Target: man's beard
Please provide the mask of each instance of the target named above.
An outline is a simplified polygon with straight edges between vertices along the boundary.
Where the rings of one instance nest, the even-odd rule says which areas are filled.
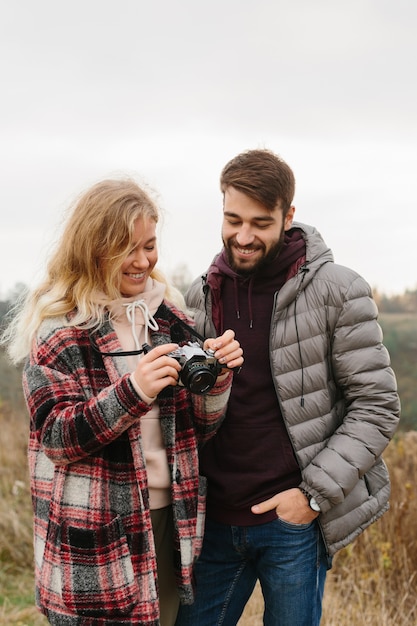
[[[260,272],[266,266],[276,260],[284,244],[285,238],[285,230],[283,226],[279,239],[275,242],[267,253],[263,256],[252,266],[247,268],[234,262],[233,251],[234,243],[226,242],[223,238],[223,242],[226,253],[229,266],[238,274],[241,276],[250,277]]]

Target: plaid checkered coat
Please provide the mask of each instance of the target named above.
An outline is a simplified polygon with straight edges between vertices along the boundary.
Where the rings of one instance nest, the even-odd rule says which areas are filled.
[[[124,357],[103,356],[100,352],[121,351],[120,343],[108,320],[98,332],[68,327],[62,319],[43,322],[37,342],[24,369],[24,389],[31,418],[29,460],[34,518],[35,571],[37,604],[52,624],[63,626],[92,626],[159,625],[159,614],[155,550],[149,508],[146,471],[141,442],[140,417],[151,408],[141,400],[131,384]],[[232,379],[232,375],[218,381],[207,396],[192,395],[183,387],[168,387],[158,397],[162,429],[172,481],[172,498],[175,530],[174,559],[181,602],[189,603],[193,600],[192,566],[201,549],[205,495],[204,479],[198,476],[197,445],[213,434],[223,418]],[[154,316],[160,329],[152,334],[152,345],[173,341],[179,343],[193,339],[171,314],[171,310],[184,319],[184,315],[164,302]]]

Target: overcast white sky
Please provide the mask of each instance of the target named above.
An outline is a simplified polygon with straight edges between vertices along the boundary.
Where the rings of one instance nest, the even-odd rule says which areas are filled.
[[[165,216],[160,241],[160,265],[168,274],[184,263],[193,275],[204,270],[220,246],[221,200],[217,182],[223,165],[240,151],[265,146],[280,154],[294,170],[297,182],[296,219],[316,225],[333,251],[336,261],[358,270],[373,287],[390,294],[417,288],[417,2],[413,0],[195,0],[74,0],[64,3],[57,0],[2,0],[0,11],[0,296],[4,295],[18,282],[34,284],[42,272],[44,261],[58,234],[65,210],[75,195],[99,179],[124,173],[134,175],[155,189]]]

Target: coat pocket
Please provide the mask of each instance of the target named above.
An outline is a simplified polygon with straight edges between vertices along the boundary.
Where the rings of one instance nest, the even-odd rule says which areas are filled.
[[[140,596],[133,569],[130,552],[121,519],[117,517],[107,525],[95,528],[79,528],[64,522],[61,527],[61,555],[62,593],[63,600],[68,609],[77,614],[92,617],[126,615],[131,613]]]

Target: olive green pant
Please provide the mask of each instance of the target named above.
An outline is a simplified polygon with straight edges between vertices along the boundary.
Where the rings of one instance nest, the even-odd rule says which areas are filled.
[[[160,509],[151,510],[151,515],[156,551],[159,595],[160,615],[160,626],[174,626],[179,606],[179,599],[177,587],[175,579],[173,561],[173,523],[172,506],[168,506]]]

